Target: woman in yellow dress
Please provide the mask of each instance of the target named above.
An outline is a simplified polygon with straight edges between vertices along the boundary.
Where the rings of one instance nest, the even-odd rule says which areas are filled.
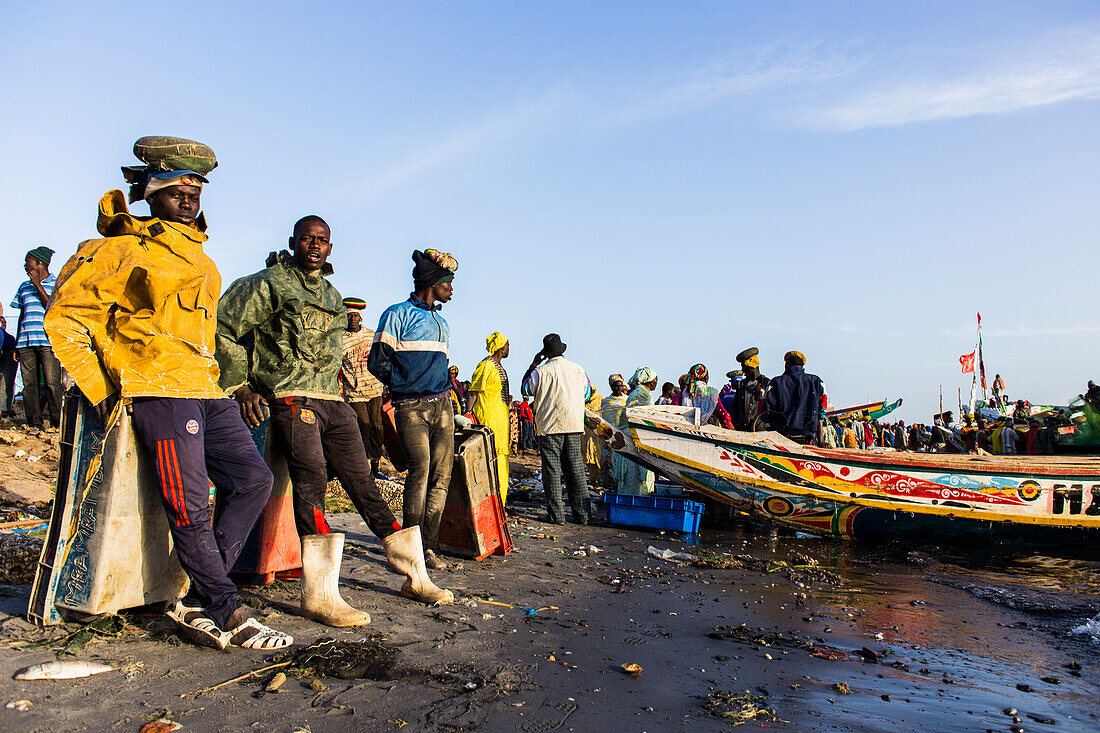
[[[501,502],[505,503],[508,490],[510,443],[509,407],[511,400],[507,375],[500,361],[509,355],[509,342],[500,332],[495,332],[486,339],[486,348],[490,355],[481,361],[474,371],[468,392],[473,395],[472,412],[478,423],[489,427],[494,432]]]

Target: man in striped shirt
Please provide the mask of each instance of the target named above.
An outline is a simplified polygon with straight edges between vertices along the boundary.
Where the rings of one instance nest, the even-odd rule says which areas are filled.
[[[362,312],[366,306],[365,300],[349,297],[343,299],[347,312],[348,324],[342,338],[343,358],[339,376],[344,399],[350,404],[356,414],[359,428],[370,464],[371,473],[376,479],[381,478],[380,465],[384,445],[383,386],[367,369],[366,364],[374,336],[374,331],[362,326]]]
[[[25,270],[30,278],[20,285],[10,306],[20,310],[16,343],[16,352],[20,367],[23,384],[23,402],[25,417],[28,425],[41,429],[44,425],[39,393],[39,370],[41,369],[47,390],[47,399],[52,427],[59,427],[61,418],[61,365],[53,351],[43,326],[43,318],[46,306],[53,291],[56,278],[49,273],[48,267],[54,251],[42,245],[29,251],[25,257]]]

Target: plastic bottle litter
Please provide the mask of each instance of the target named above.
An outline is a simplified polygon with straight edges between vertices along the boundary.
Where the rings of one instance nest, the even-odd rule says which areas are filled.
[[[649,546],[646,553],[660,559],[670,561],[672,560],[684,562],[692,562],[696,561],[696,557],[690,554],[684,553],[679,553],[667,548],[660,550],[653,546]]]

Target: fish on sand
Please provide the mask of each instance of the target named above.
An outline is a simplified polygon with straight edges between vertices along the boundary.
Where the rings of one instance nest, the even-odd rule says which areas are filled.
[[[25,667],[16,672],[13,678],[18,680],[65,679],[81,678],[114,670],[111,666],[94,662],[80,661],[53,661]]]

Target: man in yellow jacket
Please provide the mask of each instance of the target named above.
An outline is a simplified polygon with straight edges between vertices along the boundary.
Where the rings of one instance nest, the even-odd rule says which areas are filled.
[[[131,216],[120,190],[110,191],[100,200],[98,230],[105,238],[85,241],[61,271],[44,323],[56,354],[106,424],[118,418],[119,400],[132,415],[134,430],[154,465],[179,562],[191,580],[190,589],[169,613],[183,634],[194,641],[223,649],[227,646],[267,649],[288,646],[293,638],[259,623],[242,604],[227,575],[270,495],[273,478],[247,431],[236,404],[218,387],[219,369],[214,357],[214,340],[221,279],[214,264],[203,251],[206,223],[199,204],[205,176],[193,170],[179,170],[163,164],[144,167],[131,180],[131,203],[142,198],[149,204],[152,217]],[[209,502],[210,479],[219,487],[222,510],[212,524]]]

